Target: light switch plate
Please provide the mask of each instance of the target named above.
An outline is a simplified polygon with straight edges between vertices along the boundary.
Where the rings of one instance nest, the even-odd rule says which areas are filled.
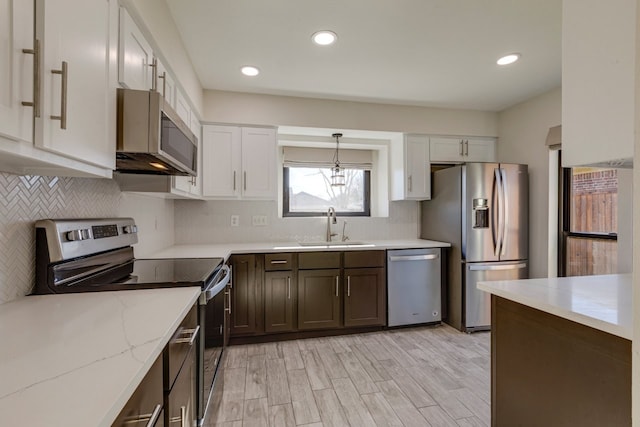
[[[267,216],[261,215],[254,215],[252,218],[252,225],[255,226],[267,226]]]
[[[231,225],[232,227],[236,227],[239,226],[239,215],[231,215]]]

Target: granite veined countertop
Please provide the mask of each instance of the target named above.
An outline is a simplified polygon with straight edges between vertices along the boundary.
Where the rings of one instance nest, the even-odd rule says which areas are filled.
[[[144,377],[200,294],[199,287],[157,289],[30,296],[0,305],[0,415],[0,426],[63,426],[67,427],[110,426]]]
[[[304,246],[296,242],[274,242],[197,244],[181,244],[172,246],[154,253],[143,258],[203,258],[218,257],[226,259],[233,254],[293,252],[332,251],[365,250],[405,249],[450,247],[450,243],[419,239],[383,240],[365,240],[357,243],[348,241],[344,242],[335,242],[331,245],[323,245],[323,241],[314,246]]]

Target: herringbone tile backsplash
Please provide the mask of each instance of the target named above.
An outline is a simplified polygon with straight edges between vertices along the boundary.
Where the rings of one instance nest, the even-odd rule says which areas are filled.
[[[0,173],[0,304],[29,294],[34,284],[35,270],[35,238],[34,221],[45,218],[90,217],[117,216],[121,193],[115,181],[104,179],[67,178],[32,176],[22,176]]]

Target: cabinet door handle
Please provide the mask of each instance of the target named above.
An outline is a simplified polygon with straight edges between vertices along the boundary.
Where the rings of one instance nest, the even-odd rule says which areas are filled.
[[[230,314],[232,313],[231,302],[231,293],[230,291],[226,291],[225,293],[227,296],[228,305],[227,306],[224,310]]]
[[[339,276],[336,276],[336,280],[335,287],[336,291],[334,292],[336,292],[335,296],[338,297],[339,295]]]
[[[169,423],[171,424],[180,422],[180,427],[187,427],[186,418],[186,406],[181,406],[180,409],[180,416],[178,417],[173,417],[169,419]]]
[[[68,63],[63,60],[62,65],[60,70],[51,70],[52,74],[61,74],[61,111],[59,116],[50,115],[50,119],[55,120],[60,120],[60,128],[64,130],[67,128],[67,91],[68,67]]]
[[[464,154],[464,140],[460,140],[460,156],[463,156]]]
[[[34,55],[33,64],[33,101],[23,101],[22,104],[24,106],[32,106],[34,109],[34,116],[38,118],[40,117],[40,48],[40,41],[37,39],[34,40],[34,49],[22,49],[22,52],[26,54],[30,54]]]
[[[350,297],[350,276],[348,276],[347,279],[347,297]]]
[[[409,175],[408,180],[408,185],[409,183],[408,188],[409,186],[408,191],[411,192],[412,190],[412,175]]]
[[[291,277],[288,277],[288,299],[291,299]]]
[[[166,71],[164,71],[163,74],[157,77],[163,80],[162,94],[163,98],[166,98]]]
[[[247,173],[248,172],[244,171],[243,188],[245,192],[247,189]]]
[[[191,334],[189,337],[177,338],[173,340],[172,339],[172,343],[188,343],[190,347],[194,342],[197,337],[199,332],[200,327],[199,325],[195,327],[197,328],[189,329],[185,329],[181,331],[179,335],[186,334]]]
[[[152,78],[151,85],[152,83],[151,90],[153,91],[157,91],[157,81],[158,77],[157,68],[157,58],[154,57],[151,64],[148,66],[152,68]]]
[[[469,154],[469,142],[467,139],[465,142],[465,155],[468,156]]]
[[[123,422],[124,425],[129,425],[138,424],[142,422],[147,422],[146,427],[153,427],[157,421],[159,417],[162,410],[162,404],[157,404],[151,414],[143,414],[131,417],[126,418]]]
[[[236,172],[234,169],[233,174],[233,190],[236,191]]]

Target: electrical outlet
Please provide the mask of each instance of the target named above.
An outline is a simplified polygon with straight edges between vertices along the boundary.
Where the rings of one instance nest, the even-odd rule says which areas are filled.
[[[239,226],[239,215],[231,215],[231,225],[232,227],[236,227]]]
[[[254,215],[252,218],[252,225],[255,226],[267,226],[267,216],[261,215]]]

